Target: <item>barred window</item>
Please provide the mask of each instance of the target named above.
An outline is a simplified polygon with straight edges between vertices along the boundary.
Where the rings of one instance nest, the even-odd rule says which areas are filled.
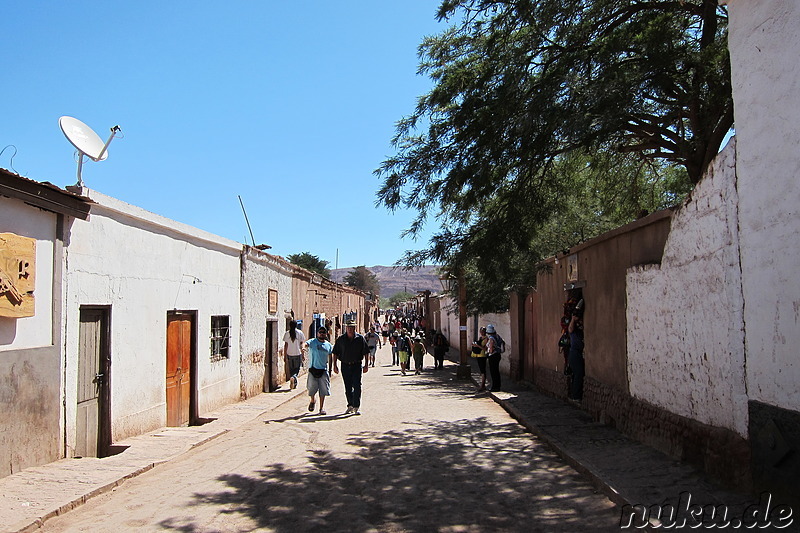
[[[211,361],[214,362],[220,361],[229,357],[230,336],[230,316],[226,315],[211,316]]]

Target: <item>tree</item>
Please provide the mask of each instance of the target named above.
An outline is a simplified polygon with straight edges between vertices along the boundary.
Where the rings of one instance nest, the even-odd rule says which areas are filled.
[[[405,292],[398,292],[389,298],[388,301],[389,305],[392,309],[401,304],[407,301],[415,299],[416,295],[411,293]]]
[[[384,179],[377,200],[391,209],[407,207],[419,213],[405,234],[417,235],[429,216],[436,217],[444,229],[433,237],[427,251],[407,253],[402,262],[409,265],[431,262],[491,273],[506,287],[517,283],[514,264],[532,264],[557,250],[547,247],[559,242],[574,244],[614,222],[625,223],[638,214],[679,198],[699,180],[732,125],[733,115],[726,34],[728,13],[713,0],[443,0],[437,16],[457,23],[442,34],[426,38],[420,47],[420,72],[431,76],[435,87],[419,99],[415,112],[399,121],[393,143],[398,153],[384,161],[376,173]]]
[[[346,275],[343,279],[343,281],[346,285],[354,287],[364,292],[370,292],[374,294],[379,294],[380,290],[380,285],[375,275],[364,266],[357,266]]]
[[[308,252],[303,252],[301,253],[288,255],[287,260],[293,264],[319,274],[328,279],[331,277],[331,272],[329,268],[329,262],[321,259],[317,256],[313,255]]]

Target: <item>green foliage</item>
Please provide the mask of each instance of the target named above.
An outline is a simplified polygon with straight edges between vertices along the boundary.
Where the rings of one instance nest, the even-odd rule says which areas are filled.
[[[317,256],[313,255],[308,252],[304,252],[296,254],[291,254],[286,257],[288,261],[293,264],[319,274],[326,278],[330,279],[331,275],[331,272],[329,268],[329,262],[321,259]]]
[[[415,299],[416,295],[411,293],[405,292],[399,292],[388,298],[388,307],[392,309],[406,301]]]
[[[376,276],[364,266],[357,266],[346,275],[343,279],[343,281],[346,285],[354,287],[364,292],[370,292],[377,295],[380,291],[380,285]]]
[[[731,127],[733,117],[727,44],[727,12],[713,0],[652,0],[645,2],[618,0],[444,0],[437,15],[456,24],[439,35],[426,38],[420,47],[420,71],[435,81],[432,90],[419,98],[415,111],[396,125],[395,153],[375,172],[384,180],[377,201],[392,209],[406,206],[419,214],[405,233],[416,235],[431,215],[444,228],[432,238],[428,250],[407,253],[400,262],[408,266],[434,263],[465,270],[472,308],[488,310],[500,302],[505,288],[533,285],[535,266],[542,258],[632,220],[641,214],[675,204],[697,183]]]

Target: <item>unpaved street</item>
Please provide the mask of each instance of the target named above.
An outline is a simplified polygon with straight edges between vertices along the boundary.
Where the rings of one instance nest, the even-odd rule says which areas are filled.
[[[325,405],[328,416],[307,413],[308,396],[298,397],[275,410],[164,465],[158,466],[72,511],[46,522],[43,531],[268,531],[284,532],[307,531],[548,531],[619,531],[618,516],[611,502],[506,414],[492,399],[475,393],[472,384],[453,382],[453,367],[402,377],[385,347],[379,354],[378,364],[365,375],[361,415],[343,415],[346,405],[340,376],[332,381],[333,394]]]

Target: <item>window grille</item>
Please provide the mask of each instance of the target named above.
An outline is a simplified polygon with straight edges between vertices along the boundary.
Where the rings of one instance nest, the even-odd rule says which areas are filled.
[[[214,362],[229,358],[230,334],[230,317],[226,315],[211,316],[211,361]]]

